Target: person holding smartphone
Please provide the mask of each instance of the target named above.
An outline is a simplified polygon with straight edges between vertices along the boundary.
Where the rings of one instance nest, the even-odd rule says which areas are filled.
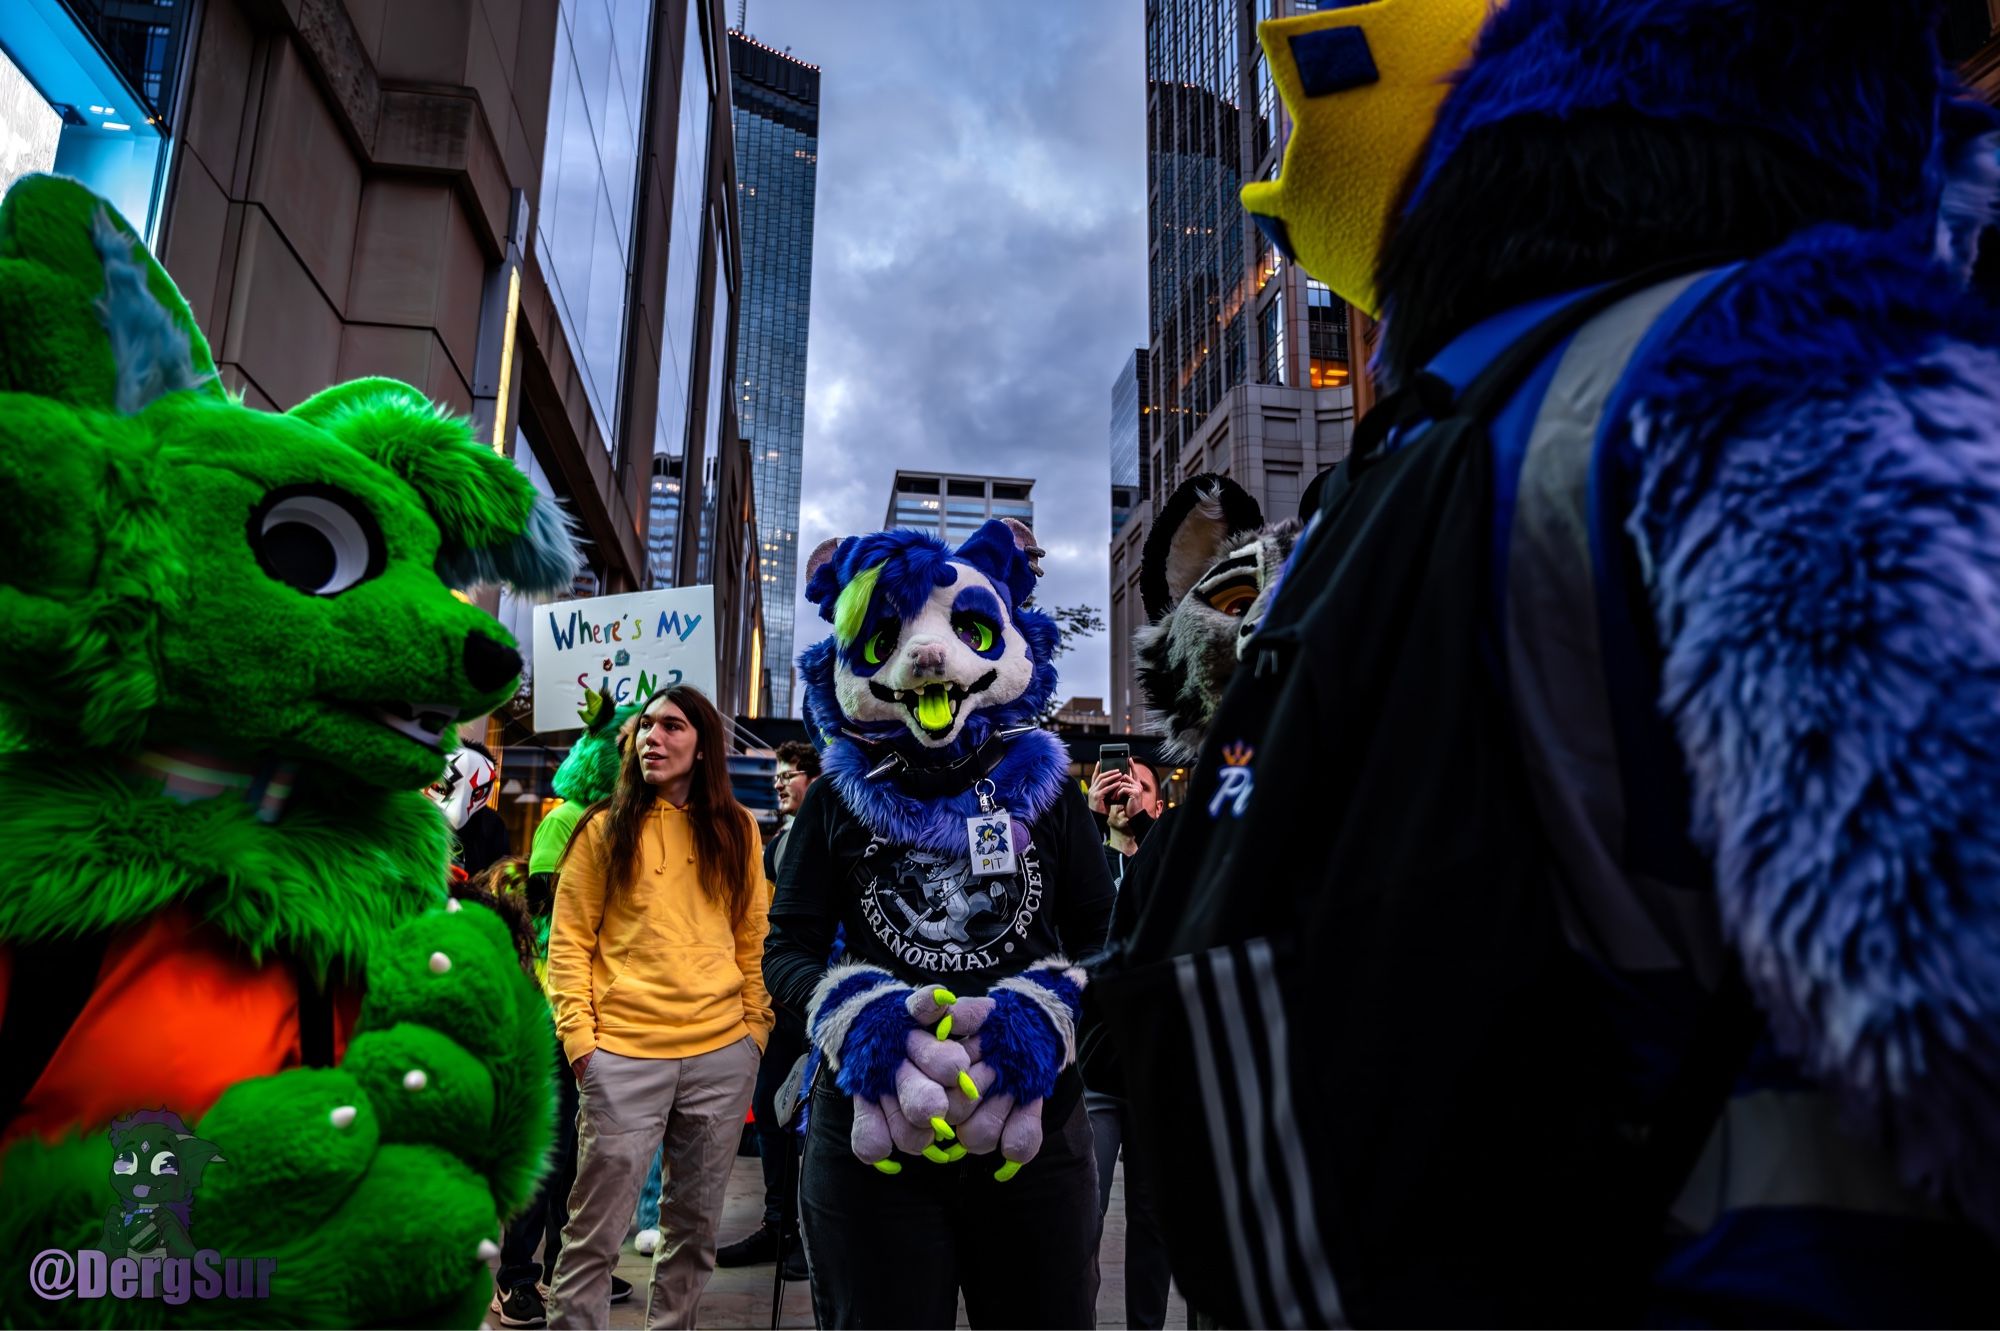
[[[1120,912],[1130,905],[1124,899],[1127,867],[1158,821],[1163,806],[1156,771],[1147,761],[1133,758],[1128,744],[1108,744],[1102,747],[1089,791],[1089,805],[1104,826],[1105,856],[1114,882],[1120,887]],[[1164,1327],[1171,1282],[1168,1254],[1153,1202],[1138,1173],[1127,1171],[1125,1201],[1126,1230],[1125,1249],[1127,1325],[1135,1329]],[[1113,1173],[1125,1137],[1126,1107],[1113,1053],[1102,1044],[1102,1030],[1093,1025],[1083,1032],[1079,1056],[1086,1086],[1086,1104],[1096,1153],[1101,1244],[1103,1216],[1108,1211]]]
[[[1129,745],[1104,745],[1089,791],[1089,806],[1103,823],[1106,858],[1114,883],[1122,885],[1127,862],[1150,832],[1163,807],[1157,773],[1149,763],[1132,757]]]

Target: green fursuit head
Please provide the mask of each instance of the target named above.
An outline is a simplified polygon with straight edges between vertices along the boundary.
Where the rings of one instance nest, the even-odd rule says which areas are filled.
[[[370,378],[333,387],[282,413],[253,410],[218,384],[210,351],[173,283],[114,210],[71,180],[31,175],[0,201],[0,630],[0,794],[9,808],[12,884],[0,900],[0,944],[12,958],[46,941],[132,930],[175,908],[222,935],[257,968],[287,964],[363,987],[358,1025],[338,1068],[277,1070],[220,1088],[210,1104],[172,1104],[222,1156],[204,1179],[194,1236],[201,1247],[278,1259],[272,1304],[43,1301],[19,1278],[0,1283],[0,1320],[8,1324],[340,1324],[477,1325],[491,1288],[485,1259],[503,1218],[531,1198],[552,1136],[552,1039],[545,1002],[519,968],[505,927],[487,911],[446,902],[448,832],[421,789],[440,774],[458,722],[489,712],[515,690],[520,655],[504,629],[453,591],[496,581],[530,593],[568,588],[578,561],[566,520],[511,463],[406,384]],[[22,1136],[0,1158],[0,1263],[18,1274],[43,1247],[87,1248],[101,1231],[113,1150],[103,1122],[77,1123],[61,1138]],[[193,753],[223,769],[262,770],[265,804],[232,791],[200,797],[139,775],[162,756]],[[158,1063],[199,1066],[205,1054],[159,1035]],[[122,1081],[134,1111],[162,1107]]]

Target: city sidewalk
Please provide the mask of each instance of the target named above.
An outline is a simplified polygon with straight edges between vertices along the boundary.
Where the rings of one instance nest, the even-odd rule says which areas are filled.
[[[717,1269],[699,1308],[698,1324],[704,1328],[769,1328],[773,1270],[769,1264],[749,1268]],[[1122,1162],[1113,1184],[1102,1255],[1097,1327],[1124,1328],[1124,1224]],[[762,1174],[757,1158],[740,1156],[735,1159],[720,1234],[723,1243],[745,1236],[757,1225],[762,1209]],[[636,1286],[632,1301],[611,1310],[612,1328],[642,1328],[650,1262],[627,1245],[617,1272]],[[788,1328],[810,1328],[813,1324],[808,1288],[803,1281],[787,1284],[781,1325]],[[1176,1292],[1169,1305],[1168,1326],[1186,1326],[1186,1305]],[[967,1326],[961,1305],[958,1326]]]

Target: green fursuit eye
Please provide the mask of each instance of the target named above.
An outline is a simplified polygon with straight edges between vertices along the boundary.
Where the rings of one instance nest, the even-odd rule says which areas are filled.
[[[895,627],[884,627],[872,635],[864,645],[863,656],[865,663],[872,666],[879,666],[894,649],[898,635]]]
[[[993,623],[981,615],[962,611],[952,615],[952,626],[959,639],[976,652],[985,653],[991,650],[998,639],[998,632]]]

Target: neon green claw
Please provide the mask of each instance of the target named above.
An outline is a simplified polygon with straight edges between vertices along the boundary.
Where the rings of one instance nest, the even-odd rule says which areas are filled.
[[[937,1038],[941,1041],[948,1039],[952,1028],[952,1015],[948,1012],[940,1021],[936,1029]]]
[[[927,1158],[938,1164],[948,1163],[950,1158],[944,1150],[934,1143],[925,1147],[922,1153]]]
[[[976,1084],[967,1071],[961,1070],[958,1074],[958,1083],[960,1088],[969,1099],[976,1101],[980,1099],[980,1093]]]
[[[887,1175],[895,1175],[900,1173],[903,1167],[900,1162],[888,1159],[873,1162],[873,1167]]]
[[[1003,1182],[1009,1181],[1021,1170],[1024,1162],[1013,1161],[1009,1160],[994,1175],[996,1181]]]
[[[951,1125],[941,1116],[934,1116],[929,1120],[938,1138],[942,1140],[950,1140],[955,1139],[955,1133]]]
[[[946,1152],[948,1160],[954,1162],[965,1157],[968,1153],[967,1149],[960,1143],[955,1142]]]
[[[956,995],[949,990],[942,987],[934,988],[933,999],[938,1005],[948,1007],[954,1005],[958,1000]]]

